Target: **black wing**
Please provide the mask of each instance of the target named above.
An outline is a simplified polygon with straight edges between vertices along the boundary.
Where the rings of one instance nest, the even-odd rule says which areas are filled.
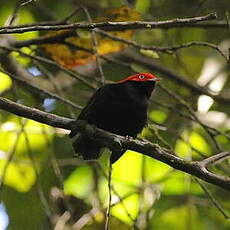
[[[77,119],[78,120],[85,120],[91,123],[91,120],[96,112],[101,108],[105,108],[108,104],[110,99],[110,89],[112,84],[108,84],[104,86],[103,86],[96,91],[91,98],[87,104],[83,109],[79,115]],[[72,130],[70,134],[69,135],[71,138],[77,134],[77,131]]]

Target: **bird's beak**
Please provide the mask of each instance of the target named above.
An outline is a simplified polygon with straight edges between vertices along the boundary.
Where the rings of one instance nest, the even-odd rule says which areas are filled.
[[[162,79],[157,78],[153,78],[151,79],[148,80],[150,81],[158,82]]]

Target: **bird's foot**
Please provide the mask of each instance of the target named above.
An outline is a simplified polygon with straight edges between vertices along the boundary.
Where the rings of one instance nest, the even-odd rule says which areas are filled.
[[[114,141],[115,141],[114,144],[114,149],[113,152],[114,150],[119,152],[123,150],[123,148],[121,140],[119,138],[115,138]]]

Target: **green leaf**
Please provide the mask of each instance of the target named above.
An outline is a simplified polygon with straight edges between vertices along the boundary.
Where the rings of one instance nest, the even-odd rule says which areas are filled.
[[[34,184],[36,180],[36,175],[33,167],[32,167],[30,162],[18,163],[12,162],[8,165],[7,169],[6,174],[4,178],[4,184],[14,188],[16,190],[20,192],[26,192],[30,190]],[[0,162],[0,171],[3,172],[4,167],[6,163],[6,161],[2,160]]]
[[[143,13],[147,13],[149,10],[151,6],[151,1],[149,0],[137,0],[136,5],[136,7],[135,7],[138,12]]]
[[[154,59],[158,59],[159,57],[158,53],[152,50],[140,49],[140,53],[144,55]]]
[[[192,131],[194,132],[191,132],[189,139],[189,141],[192,147],[198,150],[199,151],[209,154],[210,154],[211,151],[210,146],[204,138],[205,137],[202,137],[199,133]]]
[[[17,61],[24,66],[28,66],[31,61],[29,58],[21,55],[17,52],[12,52],[11,55],[15,58],[16,58]],[[32,50],[31,49],[27,47],[24,47],[20,49],[23,53],[27,54],[31,54]]]
[[[35,21],[33,14],[27,9],[29,8],[23,8],[22,10],[21,8],[19,15],[18,14],[19,21],[18,19],[18,24],[23,24],[35,22]],[[16,34],[14,35],[17,39],[22,40],[33,39],[37,37],[38,37],[39,34],[38,31],[30,31],[32,32],[28,32],[20,34]]]
[[[190,145],[182,140],[178,139],[176,142],[175,149],[175,153],[179,156],[185,158],[191,158],[191,149]]]
[[[25,134],[21,129],[21,124],[16,116],[10,116],[7,122],[4,122],[0,127],[0,140],[5,140],[0,143],[0,150],[2,154],[2,157],[0,161],[0,173],[2,176],[5,164],[9,163],[8,165],[5,177],[4,183],[20,192],[26,192],[30,190],[34,184],[36,180],[35,172],[34,171],[34,167],[28,154],[34,154],[34,157],[37,164],[37,169],[40,170],[42,161],[48,157],[47,146],[47,137],[50,141],[53,135],[52,128],[50,127],[31,120],[27,120],[24,128]],[[8,160],[9,155],[13,154],[13,157],[10,162]],[[35,154],[39,151],[39,155]],[[43,134],[46,133],[46,136]]]
[[[154,182],[162,180],[171,170],[171,167],[161,162],[156,160],[149,157],[146,157],[145,172],[145,177],[148,182],[150,182],[154,183]]]
[[[112,180],[115,181],[125,183],[127,183],[131,185],[137,185],[140,183],[141,177],[141,166],[142,158],[141,154],[139,154],[133,151],[126,151],[126,153],[113,165],[113,169]],[[129,162],[128,166],[130,167],[127,167],[127,162]]]
[[[162,124],[166,121],[167,117],[167,113],[161,110],[151,110],[151,112],[149,114],[150,119],[157,123]]]
[[[90,195],[93,189],[94,182],[93,181],[93,174],[92,169],[90,166],[86,165],[79,167],[73,171],[70,175],[65,181],[64,186],[64,190],[66,194],[70,194],[80,198],[84,198],[85,199],[89,198]]]
[[[162,185],[162,192],[163,194],[172,195],[177,195],[190,194],[194,194],[198,195],[203,194],[203,192],[199,186],[199,185],[193,182],[191,176],[178,171],[173,171],[167,178]]]
[[[7,75],[1,72],[0,73],[0,93],[1,93],[11,88],[12,84],[12,82],[11,78]]]
[[[132,219],[135,219],[137,215],[138,211],[138,206],[139,196],[137,193],[130,196],[122,201],[122,205],[121,203],[117,204],[111,208],[111,211],[112,215],[119,219],[127,224],[131,225],[133,223]],[[130,214],[131,218],[129,216]],[[124,208],[125,206],[125,210]]]

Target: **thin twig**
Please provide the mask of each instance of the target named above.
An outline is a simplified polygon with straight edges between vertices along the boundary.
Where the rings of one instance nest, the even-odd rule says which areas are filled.
[[[184,118],[188,119],[192,121],[196,121],[192,115],[187,113],[185,113],[178,109],[161,101],[159,102],[153,99],[151,99],[151,102],[159,106],[168,110],[170,110],[177,113],[179,115]],[[216,136],[218,135],[222,135],[228,139],[229,141],[230,139],[230,135],[229,135],[225,132],[223,132],[207,125],[206,124],[202,124],[205,125],[203,126],[210,130],[211,133],[212,131],[212,134]]]
[[[229,31],[230,29],[230,21],[229,12],[226,12],[225,15],[228,27]]]
[[[68,15],[63,19],[61,20],[59,24],[67,23],[69,20],[81,10],[81,7],[78,7],[75,9]]]
[[[17,146],[19,142],[20,137],[23,129],[23,126],[26,124],[24,124],[19,128],[21,129],[16,130],[16,136],[15,141],[11,149],[10,150],[7,154],[8,155],[6,161],[6,162],[2,170],[2,172],[0,180],[0,194],[2,193],[2,189],[3,189],[4,182],[9,165],[13,160],[16,150]],[[2,199],[1,196],[0,199]]]
[[[114,186],[111,185],[113,184],[110,184],[111,190],[118,198],[119,196],[119,201],[117,203],[111,204],[110,205],[111,207],[110,208],[117,204],[118,203],[120,203],[124,211],[128,217],[133,223],[134,221],[134,220],[129,212],[126,207],[124,203],[124,200],[128,197],[134,193],[132,191],[130,195],[129,193],[122,197],[120,197],[119,193],[115,190]],[[108,182],[109,184],[109,179],[106,173],[103,169],[100,164],[97,163],[97,167],[98,167],[102,174]]]
[[[18,52],[20,55],[31,58],[32,59],[38,61],[55,66],[56,67],[62,71],[66,73],[70,76],[76,79],[93,89],[97,88],[86,80],[84,74],[82,77],[82,74],[76,73],[76,71],[69,70],[59,65],[55,62],[51,60],[44,57],[43,57],[36,55],[31,55],[24,52],[19,49],[14,48],[10,47],[5,47],[0,45],[0,48],[4,50],[11,51],[9,52],[13,51]]]
[[[17,15],[20,9],[21,8],[30,3],[34,1],[35,0],[29,0],[22,2],[24,1],[18,0],[18,2],[17,2],[15,7],[14,10],[13,14],[7,19],[7,23],[6,23],[8,27],[13,25],[14,21],[17,19]]]
[[[230,220],[230,216],[227,214],[226,213],[224,209],[221,205],[214,197],[206,186],[203,182],[196,178],[194,180],[198,183],[208,197],[213,205],[218,209],[216,210],[220,210],[218,211],[223,215],[226,220]]]
[[[165,47],[154,46],[138,44],[137,42],[129,40],[124,39],[116,36],[112,34],[99,29],[95,29],[96,32],[105,36],[113,40],[117,41],[130,45],[139,49],[151,50],[153,51],[160,52],[164,52],[170,54],[172,54],[173,51],[176,51],[180,49],[192,47],[190,46],[200,46],[209,47],[215,50],[228,62],[229,60],[217,45],[208,42],[198,41],[194,41],[187,43],[175,46],[171,46]]]
[[[108,205],[106,213],[105,229],[105,230],[109,230],[110,215],[111,207],[112,192],[111,185],[111,181],[112,169],[112,165],[109,160],[108,180],[108,193],[109,197],[108,201]]]
[[[211,164],[218,163],[216,162],[220,163],[220,161],[222,161],[229,157],[230,157],[230,151],[224,151],[226,152],[222,152],[212,156],[201,161],[201,165],[202,163],[203,167],[206,167],[210,165]]]
[[[177,94],[176,94],[169,89],[165,87],[162,84],[158,86],[164,91],[170,96],[171,96],[175,99],[187,109],[190,113],[196,122],[205,130],[212,140],[216,148],[216,150],[220,152],[221,150],[219,146],[217,140],[216,142],[215,135],[208,129],[207,129],[205,125],[199,120],[191,106],[183,99]]]
[[[63,98],[65,98],[65,96],[62,90],[56,82],[55,82],[53,74],[50,73],[44,66],[39,63],[40,62],[35,61],[35,63],[43,74],[47,76],[54,88],[57,94],[58,95]],[[75,114],[72,108],[68,103],[67,105],[66,105],[70,115],[72,118],[76,118]]]
[[[8,72],[0,69],[1,71],[2,72],[9,76],[21,84],[25,87],[27,86],[29,90],[33,90],[33,91],[38,93],[47,97],[53,98],[58,100],[73,107],[74,108],[81,110],[82,108],[82,106],[78,105],[77,104],[72,102],[69,100],[59,96],[57,94],[49,92],[37,86],[32,83],[29,83],[29,82],[25,80],[20,78],[14,74]]]
[[[22,131],[24,135],[26,144],[28,151],[28,155],[31,161],[32,165],[33,168],[36,176],[37,181],[36,184],[38,194],[40,199],[43,206],[43,208],[46,214],[49,219],[50,222],[52,222],[52,212],[49,205],[44,193],[42,187],[38,170],[32,149],[27,132],[26,131],[24,125],[23,125],[22,126]],[[22,124],[24,123],[23,122],[20,118],[20,120]],[[25,124],[25,121],[24,122]]]
[[[101,82],[103,86],[105,83],[105,77],[101,63],[100,58],[100,57],[97,50],[98,46],[98,42],[96,34],[94,28],[91,32],[91,37],[93,48],[93,54],[95,55],[96,59],[97,66],[101,77]],[[89,22],[90,23],[92,23],[92,19],[87,8],[83,7],[82,7],[86,15]]]

